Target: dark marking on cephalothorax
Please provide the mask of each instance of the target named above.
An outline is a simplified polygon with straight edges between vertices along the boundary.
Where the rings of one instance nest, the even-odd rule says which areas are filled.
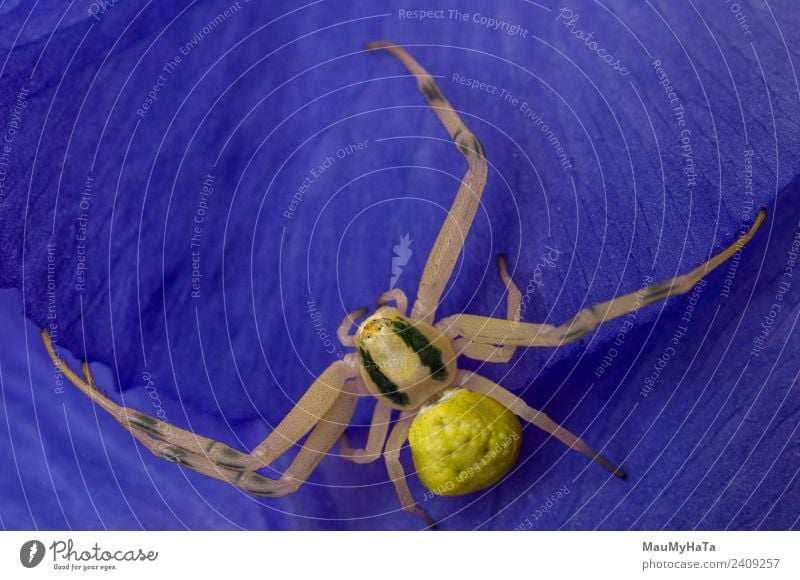
[[[419,356],[421,363],[429,368],[433,379],[439,381],[444,381],[448,378],[448,374],[446,366],[442,360],[442,355],[440,349],[432,345],[424,335],[417,328],[405,321],[400,319],[391,321],[398,336]]]
[[[405,406],[409,404],[409,398],[407,394],[400,392],[396,384],[383,374],[379,367],[367,350],[363,348],[359,348],[362,360],[362,363],[368,374],[377,387],[379,391],[391,401],[398,405]]]
[[[433,80],[427,80],[422,83],[420,88],[425,96],[429,103],[444,102],[444,97],[440,90]]]

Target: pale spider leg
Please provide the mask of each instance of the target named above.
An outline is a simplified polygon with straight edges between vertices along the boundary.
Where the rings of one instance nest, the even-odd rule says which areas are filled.
[[[97,388],[87,362],[80,363],[86,382],[77,376],[63,360],[57,357],[47,332],[43,329],[42,337],[52,361],[67,378],[94,401],[109,412],[114,418],[155,455],[213,478],[230,483],[253,495],[270,496],[282,496],[294,492],[313,470],[338,439],[352,416],[356,400],[346,385],[336,391],[337,395],[322,417],[315,422],[311,434],[280,480],[271,479],[253,472],[265,466],[262,462],[247,454],[239,452],[222,443],[195,434],[138,412],[118,405],[106,397]]]
[[[290,493],[296,491],[320,463],[343,433],[352,418],[358,399],[349,392],[343,392],[321,421],[317,424],[289,467],[280,479],[289,483]]]
[[[557,438],[564,444],[588,457],[618,477],[624,479],[627,475],[601,455],[594,451],[581,439],[551,419],[542,412],[529,406],[521,399],[503,387],[479,375],[461,371],[459,375],[460,385],[474,392],[485,395],[497,401],[523,419]]]
[[[403,412],[392,430],[383,453],[388,473],[394,485],[403,510],[419,517],[426,523],[427,527],[434,528],[436,524],[427,513],[415,504],[407,482],[405,473],[400,460],[400,452],[408,437],[409,427],[415,415]]]
[[[380,458],[388,434],[391,417],[392,409],[376,401],[370,425],[367,443],[364,449],[356,449],[349,446],[349,441],[346,433],[343,433],[340,439],[340,454],[343,459],[351,461],[358,464],[363,464],[370,463]]]
[[[153,454],[212,478],[229,483],[252,495],[270,497],[280,497],[294,493],[313,471],[334,444],[352,415],[356,400],[346,392],[342,392],[323,418],[317,423],[284,474],[277,480],[266,477],[255,472],[258,467],[241,470],[222,467],[204,454],[198,454],[158,440],[142,441]]]
[[[390,302],[394,301],[398,311],[400,311],[404,316],[407,315],[408,305],[408,300],[406,295],[400,288],[394,288],[380,295],[376,302],[377,306],[383,306]]]
[[[129,431],[133,437],[152,451],[159,442],[159,441],[140,431],[132,429]],[[99,391],[97,388],[97,384],[94,378],[87,361],[81,361],[81,369],[87,384],[94,390]],[[92,399],[107,411],[109,410],[103,405],[103,401],[110,402],[100,393],[101,400]]]
[[[512,345],[500,346],[475,342],[466,338],[455,336],[453,341],[456,353],[477,360],[495,363],[508,363],[513,356],[517,347]],[[521,292],[512,279],[508,271],[505,256],[499,255],[498,262],[501,279],[505,285],[508,294],[507,301],[507,320],[516,322],[520,321],[521,300],[522,296]],[[440,321],[436,326],[441,330],[446,330]]]
[[[351,353],[327,367],[312,384],[285,417],[250,454],[260,462],[257,468],[268,466],[287,451],[302,437],[312,429],[329,410],[342,392],[346,390],[346,382],[357,375],[356,355]]]
[[[92,372],[89,365],[88,361],[84,360],[80,364],[83,375],[87,384],[93,389],[97,389],[97,384],[95,380]]]
[[[488,167],[483,146],[474,134],[470,131],[444,96],[429,73],[402,48],[384,40],[367,44],[369,50],[385,49],[399,59],[416,78],[419,88],[467,161],[468,169],[463,177],[455,199],[434,244],[423,272],[416,299],[412,309],[411,318],[425,321],[432,324],[441,295],[451,275],[478,207],[488,173]]]
[[[466,314],[453,315],[439,322],[438,327],[451,336],[460,336],[475,342],[493,345],[538,346],[555,346],[579,340],[603,322],[619,317],[655,302],[690,291],[700,279],[723,263],[744,246],[753,236],[765,218],[765,211],[761,210],[748,232],[726,249],[688,273],[581,310],[572,318],[559,326],[510,321]]]
[[[342,345],[351,347],[355,346],[354,335],[350,335],[350,330],[356,320],[365,314],[369,310],[365,306],[349,313],[340,324],[337,330],[337,336]]]
[[[341,394],[346,380],[354,376],[355,371],[349,361],[344,360],[338,361],[329,366],[312,385],[285,418],[251,454],[240,452],[221,442],[196,434],[132,409],[118,405],[93,386],[95,381],[85,382],[56,354],[47,331],[42,329],[41,336],[52,362],[75,386],[115,418],[121,425],[132,433],[144,433],[167,449],[173,451],[178,449],[183,452],[203,457],[221,469],[235,471],[260,469],[267,466],[310,431],[327,412]],[[149,449],[154,450],[146,441],[140,439]],[[84,373],[89,366],[84,364]]]
[[[500,277],[506,288],[508,294],[507,299],[507,320],[519,321],[521,316],[521,310],[522,294],[520,290],[514,282],[509,273],[505,256],[501,254],[498,257],[498,265]]]

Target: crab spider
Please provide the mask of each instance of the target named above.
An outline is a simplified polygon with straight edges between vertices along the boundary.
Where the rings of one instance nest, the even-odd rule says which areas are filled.
[[[698,280],[732,256],[750,240],[766,216],[762,209],[749,231],[729,247],[689,273],[585,309],[560,326],[520,322],[521,292],[510,277],[503,256],[498,259],[499,272],[507,292],[507,317],[502,319],[460,313],[434,322],[439,299],[451,275],[476,212],[487,177],[487,162],[482,144],[466,126],[430,76],[403,48],[381,41],[368,44],[367,50],[386,50],[399,59],[415,78],[423,95],[444,126],[468,165],[455,199],[429,255],[410,314],[406,295],[397,288],[378,297],[378,309],[359,325],[354,335],[349,330],[368,311],[365,307],[347,315],[336,332],[343,345],[356,349],[327,367],[267,438],[249,453],[239,452],[228,445],[170,425],[133,409],[116,404],[99,390],[85,361],[81,366],[81,377],[57,356],[45,329],[40,333],[52,361],[73,384],[111,415],[152,453],[258,496],[280,497],[296,491],[339,440],[342,458],[358,463],[368,463],[383,456],[403,509],[419,516],[431,527],[433,522],[413,501],[400,460],[401,451],[416,420],[457,393],[470,392],[500,404],[502,409],[549,433],[569,447],[589,457],[619,478],[625,473],[570,432],[504,388],[476,374],[458,370],[457,356],[498,363],[509,361],[517,347],[552,347],[579,340],[599,324],[670,296],[686,293]],[[377,398],[365,449],[351,449],[344,432],[353,414],[358,397],[366,393]],[[285,473],[275,480],[259,473],[308,435]],[[399,410],[399,420],[389,430],[393,410]],[[510,466],[501,473],[492,475],[490,485],[504,475]]]

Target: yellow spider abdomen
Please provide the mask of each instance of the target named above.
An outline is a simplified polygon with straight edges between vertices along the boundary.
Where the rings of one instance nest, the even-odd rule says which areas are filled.
[[[448,392],[436,403],[430,407],[422,410],[412,423],[409,433],[409,442],[418,476],[427,489],[437,495],[449,496],[466,494],[481,490],[495,483],[509,471],[515,462],[521,445],[521,428],[517,417],[500,403],[489,397],[462,389],[455,389]]]

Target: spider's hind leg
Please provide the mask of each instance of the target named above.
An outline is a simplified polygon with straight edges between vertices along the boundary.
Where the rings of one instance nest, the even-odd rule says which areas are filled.
[[[603,456],[593,450],[581,439],[551,419],[542,412],[529,406],[521,399],[506,389],[490,380],[478,375],[461,371],[460,376],[460,385],[472,391],[485,395],[494,399],[523,419],[553,436],[572,449],[588,457],[619,478],[625,479],[626,475],[621,469],[613,464]]]
[[[81,370],[85,380],[80,377],[56,354],[48,333],[44,329],[41,335],[48,353],[53,363],[68,380],[107,412],[133,435],[157,455],[163,456],[158,445],[170,444],[196,455],[204,455],[213,462],[218,461],[224,468],[243,469],[254,462],[250,455],[236,451],[224,444],[182,429],[133,409],[119,405],[103,393],[97,386],[87,361],[81,361]]]
[[[118,405],[97,388],[88,363],[82,362],[81,367],[85,380],[79,376],[56,354],[47,330],[42,330],[41,336],[51,360],[66,378],[107,412],[155,455],[219,480],[230,483],[251,494],[262,496],[281,496],[294,492],[335,443],[349,421],[355,405],[355,397],[347,383],[353,376],[353,366],[347,357],[332,364],[321,374],[282,421],[250,454],[238,451],[221,442],[199,435],[130,408]],[[278,480],[265,477],[255,472],[268,466],[310,432],[309,436],[285,473]]]

